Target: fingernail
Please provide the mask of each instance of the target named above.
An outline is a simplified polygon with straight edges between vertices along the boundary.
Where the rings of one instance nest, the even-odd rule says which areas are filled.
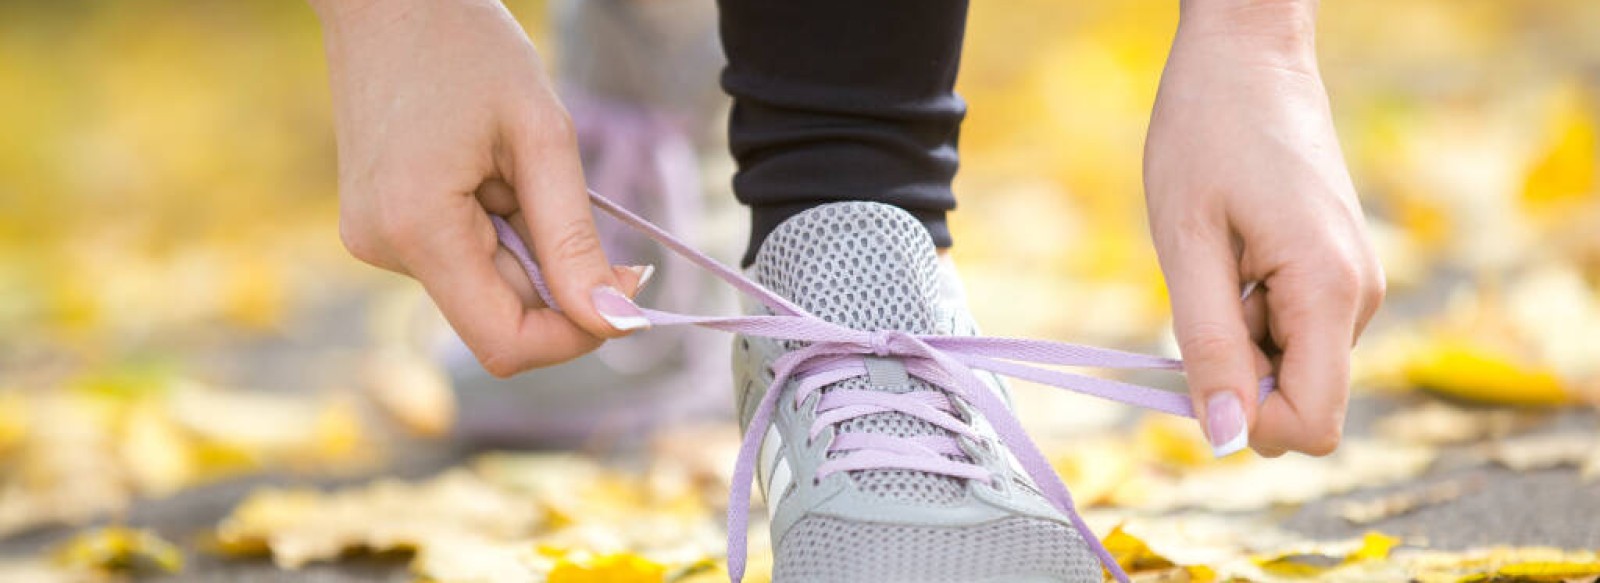
[[[657,268],[652,264],[644,265],[627,266],[626,268],[637,276],[638,282],[635,288],[634,295],[637,296],[646,286],[651,280]]]
[[[1237,395],[1231,391],[1224,391],[1211,396],[1207,402],[1207,432],[1215,457],[1223,457],[1245,448],[1249,444],[1245,423],[1245,415]]]
[[[602,286],[594,289],[591,293],[591,298],[595,308],[606,321],[619,331],[630,331],[649,327],[650,323],[642,310],[626,296],[611,286]]]

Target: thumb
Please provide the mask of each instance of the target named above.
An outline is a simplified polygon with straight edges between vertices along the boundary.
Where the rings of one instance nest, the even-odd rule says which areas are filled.
[[[1239,451],[1248,445],[1250,428],[1255,415],[1258,380],[1256,376],[1256,348],[1251,341],[1244,317],[1240,293],[1238,261],[1224,238],[1215,241],[1193,242],[1162,256],[1162,263],[1171,294],[1174,318],[1174,330],[1183,359],[1195,413],[1216,456],[1221,457]]]

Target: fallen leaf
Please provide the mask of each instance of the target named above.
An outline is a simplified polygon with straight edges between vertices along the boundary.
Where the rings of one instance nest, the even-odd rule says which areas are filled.
[[[1553,433],[1502,440],[1489,445],[1488,450],[1489,459],[1512,470],[1526,471],[1566,466],[1587,466],[1600,444],[1600,439],[1589,433]]]
[[[1169,466],[1184,468],[1194,467],[1214,463],[1215,459],[1210,446],[1193,420],[1165,414],[1146,414],[1141,418],[1135,431],[1135,444],[1141,457]]]
[[[1596,181],[1597,136],[1596,122],[1587,98],[1574,87],[1565,87],[1556,96],[1547,123],[1547,138],[1540,153],[1531,163],[1523,185],[1522,202],[1536,212],[1542,214],[1565,213],[1595,193]]]
[[[1526,562],[1509,564],[1496,569],[1493,573],[1476,575],[1463,578],[1461,582],[1492,582],[1541,583],[1545,582],[1556,583],[1587,579],[1593,581],[1595,577],[1600,577],[1600,561],[1595,562]]]
[[[654,561],[629,553],[617,553],[588,558],[575,558],[570,556],[561,558],[548,575],[547,583],[660,583],[665,579],[666,567]]]
[[[131,500],[123,463],[116,454],[111,428],[114,412],[101,401],[79,393],[62,391],[27,395],[27,409],[31,416],[28,435],[11,457],[6,472],[0,474],[0,534],[48,523],[80,524],[107,513],[123,509]]]
[[[1338,515],[1352,524],[1368,524],[1392,517],[1403,515],[1424,507],[1444,503],[1458,498],[1469,491],[1476,489],[1477,485],[1470,485],[1461,479],[1434,484],[1423,488],[1406,490],[1364,501],[1352,501],[1343,503],[1339,506]]]
[[[109,581],[113,578],[105,573],[97,571],[71,570],[41,558],[28,558],[26,559],[0,559],[0,581],[36,583],[100,583]]]
[[[489,583],[535,581],[544,578],[555,565],[554,559],[535,552],[534,545],[525,541],[508,542],[467,535],[435,537],[419,548],[410,566],[411,571],[423,581],[438,583]]]
[[[1439,339],[1412,356],[1405,369],[1407,380],[1414,385],[1431,391],[1472,402],[1530,406],[1550,406],[1566,404],[1572,400],[1554,371],[1526,362],[1523,358],[1483,343],[1455,337]]]
[[[152,496],[164,496],[195,482],[197,471],[190,441],[155,401],[145,400],[131,406],[124,416],[118,446],[121,459],[129,461],[125,465],[132,483],[141,493]]]
[[[1377,422],[1374,432],[1379,436],[1408,443],[1427,445],[1446,445],[1466,443],[1483,439],[1504,437],[1530,428],[1547,417],[1535,412],[1502,408],[1471,410],[1437,401],[1430,401],[1420,406],[1402,410],[1386,415]]]
[[[1121,568],[1135,580],[1143,582],[1178,582],[1209,583],[1216,580],[1216,573],[1210,568],[1203,566],[1180,566],[1163,556],[1156,553],[1142,540],[1126,532],[1121,524],[1111,530],[1101,542]]]
[[[150,531],[113,526],[81,533],[69,539],[56,548],[53,554],[56,562],[68,568],[106,572],[127,573],[155,572],[178,573],[183,569],[183,555],[177,547]]]
[[[399,348],[390,348],[371,355],[364,367],[368,392],[378,404],[407,430],[419,436],[435,437],[447,434],[454,424],[456,416],[456,401],[449,379],[435,362],[421,355]]]
[[[1134,473],[1138,460],[1132,451],[1132,444],[1126,440],[1114,437],[1099,437],[1076,440],[1068,447],[1061,448],[1061,452],[1053,458],[1053,466],[1069,489],[1078,505],[1085,508],[1111,502],[1112,496],[1119,493],[1125,483]]]
[[[1357,438],[1346,440],[1335,453],[1327,457],[1287,456],[1262,463],[1244,464],[1199,468],[1181,476],[1163,491],[1152,492],[1145,507],[1153,509],[1185,507],[1224,511],[1254,510],[1282,504],[1296,504],[1358,488],[1373,487],[1399,482],[1420,475],[1436,458],[1436,449],[1426,446],[1408,445]]]
[[[364,548],[377,551],[412,550],[434,538],[472,536],[494,540],[509,540],[531,534],[539,523],[539,509],[531,501],[512,495],[465,470],[454,470],[417,484],[383,479],[366,486],[330,493],[299,489],[264,489],[251,494],[219,525],[216,535],[223,548],[249,549],[259,544],[271,550],[273,561],[283,568],[294,569],[310,561],[332,559],[348,549]]]
[[[1318,577],[1333,569],[1355,564],[1386,559],[1394,547],[1400,544],[1400,539],[1377,532],[1368,532],[1363,537],[1358,547],[1351,551],[1341,554],[1327,554],[1320,552],[1290,553],[1258,559],[1257,563],[1263,571],[1276,576],[1299,578]]]

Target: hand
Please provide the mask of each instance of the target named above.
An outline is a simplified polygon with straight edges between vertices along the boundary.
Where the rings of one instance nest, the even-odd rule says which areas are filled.
[[[1187,1],[1155,105],[1145,152],[1145,184],[1151,230],[1172,297],[1175,326],[1198,418],[1219,456],[1244,447],[1246,428],[1250,447],[1272,457],[1291,450],[1322,456],[1333,451],[1340,440],[1349,391],[1350,349],[1385,295],[1383,273],[1364,235],[1364,219],[1339,147],[1312,46],[1315,3],[1304,1]],[[1278,390],[1258,405],[1258,379],[1277,375]],[[1262,287],[1241,304],[1242,284],[1259,281]]]
[[[346,246],[360,260],[417,278],[487,370],[499,377],[573,358],[644,324],[627,296],[635,292],[644,269],[610,266],[596,236],[571,121],[551,89],[532,44],[506,9],[494,0],[312,0],[323,22],[335,109],[341,197],[340,234]],[[507,217],[533,249],[561,312],[543,306],[511,254],[499,246],[488,212]],[[606,307],[608,316],[597,311],[596,302]]]

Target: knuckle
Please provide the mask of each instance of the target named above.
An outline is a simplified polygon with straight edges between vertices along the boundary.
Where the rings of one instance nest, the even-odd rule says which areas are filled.
[[[341,242],[347,251],[358,260],[370,264],[376,264],[382,260],[381,253],[381,246],[375,239],[361,221],[353,219],[347,216],[341,216],[339,223],[339,234]]]
[[[523,132],[532,143],[542,147],[563,147],[577,143],[577,128],[571,117],[565,109],[556,106],[547,108],[537,114],[528,117]]]
[[[1214,322],[1198,322],[1184,326],[1179,332],[1180,350],[1186,359],[1204,362],[1217,362],[1231,357],[1237,344],[1235,335],[1229,332],[1222,324]]]
[[[397,251],[402,251],[407,247],[406,243],[413,240],[420,233],[424,233],[429,221],[426,215],[413,211],[408,205],[386,204],[378,207],[374,230],[377,237],[386,244]]]
[[[1322,295],[1341,304],[1355,304],[1366,292],[1366,279],[1361,262],[1345,253],[1336,251],[1326,254],[1323,260],[1319,262],[1315,272],[1321,276],[1315,278],[1314,284]]]
[[[539,120],[542,129],[545,134],[564,143],[576,141],[577,129],[572,117],[564,108],[554,107],[547,111]]]
[[[1364,300],[1374,309],[1382,304],[1387,295],[1387,280],[1386,275],[1381,265],[1375,265],[1372,272],[1373,274],[1369,281],[1371,282],[1367,287]]]
[[[1342,424],[1335,420],[1331,420],[1308,427],[1307,437],[1300,449],[1306,454],[1316,456],[1325,456],[1334,452],[1341,442],[1343,433]]]

